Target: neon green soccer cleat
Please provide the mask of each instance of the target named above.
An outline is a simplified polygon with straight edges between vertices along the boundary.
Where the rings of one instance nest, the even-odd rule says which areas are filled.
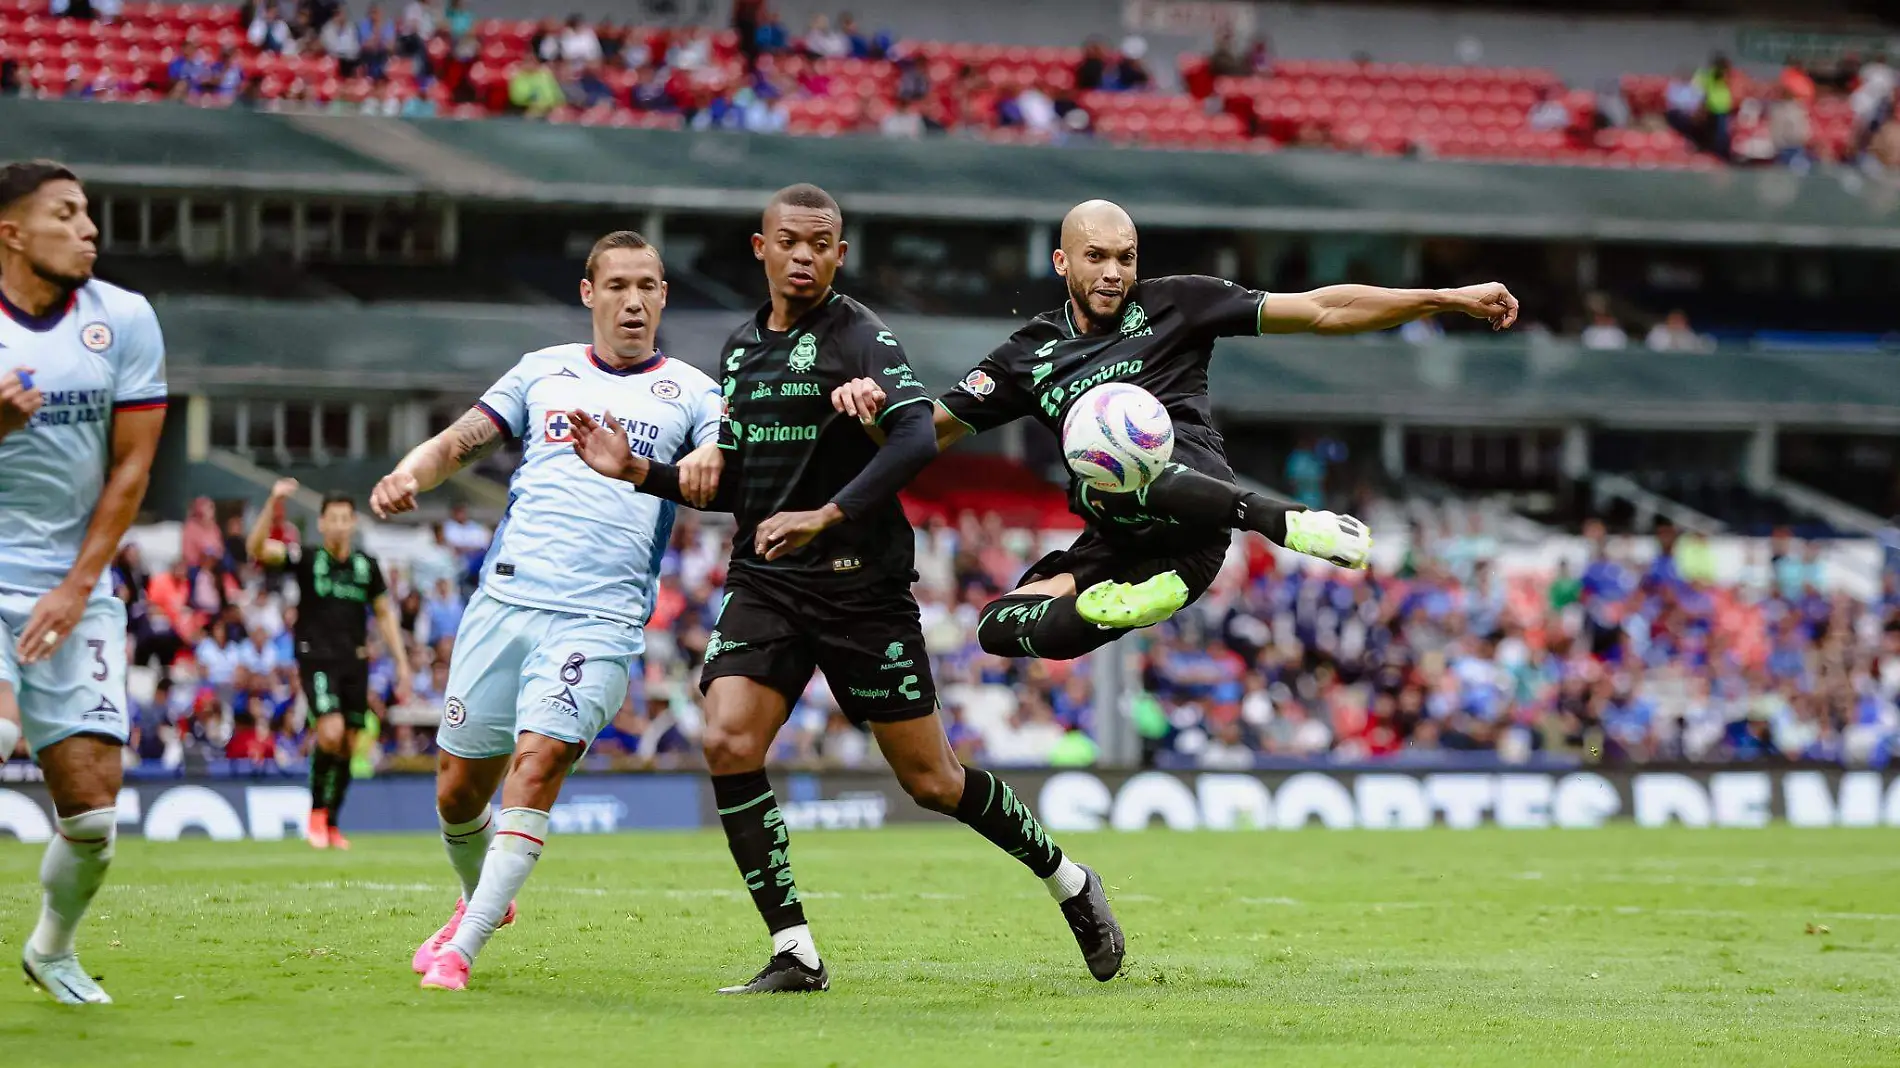
[[[1166,620],[1186,605],[1189,599],[1187,586],[1175,571],[1167,571],[1135,584],[1104,581],[1092,586],[1077,597],[1077,612],[1085,620],[1099,626],[1120,629],[1146,627]]]

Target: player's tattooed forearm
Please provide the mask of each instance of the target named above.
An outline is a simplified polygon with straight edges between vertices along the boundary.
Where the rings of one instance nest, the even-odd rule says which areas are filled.
[[[449,436],[453,451],[452,455],[456,464],[465,466],[476,462],[497,450],[502,444],[501,434],[494,421],[480,411],[471,409],[452,425]]]

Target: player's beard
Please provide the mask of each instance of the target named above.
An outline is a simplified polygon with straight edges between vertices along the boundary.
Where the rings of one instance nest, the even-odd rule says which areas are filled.
[[[1091,309],[1090,301],[1092,294],[1091,287],[1083,286],[1072,274],[1065,279],[1073,307],[1080,310],[1083,320],[1084,333],[1093,333],[1107,324],[1113,324],[1120,311],[1120,304],[1106,315],[1098,317]]]

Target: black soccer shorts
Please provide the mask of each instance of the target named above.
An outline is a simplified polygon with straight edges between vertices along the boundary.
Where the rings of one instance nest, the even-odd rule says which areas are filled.
[[[907,590],[872,609],[842,606],[819,594],[782,591],[746,583],[730,585],[716,627],[708,641],[700,683],[703,694],[717,677],[745,677],[779,691],[790,705],[797,702],[815,670],[822,670],[841,710],[854,724],[899,722],[933,714],[938,699],[922,635],[918,606]]]
[[[368,711],[369,667],[367,661],[353,660],[303,660],[299,666],[312,724],[324,714],[342,714],[346,727],[359,730],[366,724]]]

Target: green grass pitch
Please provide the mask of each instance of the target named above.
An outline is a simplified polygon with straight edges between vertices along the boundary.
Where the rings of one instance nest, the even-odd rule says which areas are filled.
[[[434,838],[359,836],[352,854],[316,854],[295,843],[122,842],[113,875],[82,935],[83,958],[119,1001],[106,1010],[64,1010],[22,982],[0,985],[0,1049],[7,1064],[42,1066],[423,1066],[742,1065],[1200,1064],[1393,1065],[1900,1065],[1900,839],[1891,830],[1644,830],[1622,827],[1591,831],[1172,833],[1069,835],[1064,845],[1105,874],[1130,939],[1125,975],[1106,985],[1090,980],[1056,907],[1026,871],[958,828],[796,834],[792,859],[834,981],[829,994],[771,999],[716,998],[712,987],[745,978],[765,960],[766,940],[716,833],[554,838],[521,900],[522,923],[498,933],[463,996],[420,992],[408,957],[453,904],[448,869]],[[36,906],[39,847],[0,843],[0,951],[16,957]]]

